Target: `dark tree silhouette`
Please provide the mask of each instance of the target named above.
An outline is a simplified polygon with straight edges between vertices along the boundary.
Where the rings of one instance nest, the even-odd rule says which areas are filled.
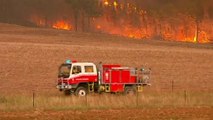
[[[84,32],[85,28],[85,19],[87,16],[88,22],[87,20],[88,24],[88,28],[90,23],[90,18],[92,17],[96,17],[100,15],[101,13],[101,9],[98,7],[100,7],[98,3],[100,2],[97,0],[66,0],[66,1],[70,6],[71,7],[74,18],[75,24],[75,31],[78,31],[78,24],[80,19],[81,21],[82,29]]]

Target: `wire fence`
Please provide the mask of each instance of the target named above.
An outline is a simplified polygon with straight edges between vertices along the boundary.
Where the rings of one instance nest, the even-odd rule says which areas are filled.
[[[1,91],[0,87],[0,110],[14,110],[21,109],[19,110],[32,109],[74,109],[97,108],[130,108],[159,107],[163,107],[168,106],[172,107],[197,106],[213,106],[213,92],[212,88],[202,86],[202,88],[190,88],[184,87],[177,82],[171,81],[166,83],[162,83],[161,86],[155,87],[156,86],[146,87],[142,93],[138,93],[134,95],[129,96],[129,95],[118,94],[102,93],[104,94],[92,93],[84,97],[78,97],[74,95],[66,96],[62,93],[58,91],[55,87],[45,87],[34,89],[25,90],[22,88],[16,87],[12,93],[6,91],[5,93]]]

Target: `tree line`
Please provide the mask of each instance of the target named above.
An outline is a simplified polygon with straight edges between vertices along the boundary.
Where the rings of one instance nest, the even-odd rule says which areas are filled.
[[[0,22],[13,23],[21,24],[26,25],[34,25],[28,21],[27,22],[27,17],[33,14],[38,14],[42,16],[47,21],[53,19],[58,16],[71,16],[73,20],[74,26],[74,30],[78,31],[80,25],[82,31],[90,30],[90,23],[93,18],[105,16],[113,22],[119,22],[120,19],[130,19],[130,24],[137,27],[141,22],[146,23],[147,21],[144,17],[150,16],[154,19],[164,19],[171,20],[175,19],[179,15],[184,15],[192,17],[195,21],[197,26],[197,31],[199,31],[199,25],[205,17],[213,18],[213,0],[0,0]]]
[[[3,22],[10,23],[14,23],[26,25],[33,25],[33,23],[30,23],[27,19],[30,15],[35,14],[42,16],[47,21],[55,18],[59,16],[70,16],[74,19],[75,27],[76,32],[77,30],[79,21],[84,21],[80,23],[84,25],[86,20],[87,20],[88,23],[92,17],[97,17],[101,15],[101,10],[99,4],[99,0],[0,0],[0,21]]]

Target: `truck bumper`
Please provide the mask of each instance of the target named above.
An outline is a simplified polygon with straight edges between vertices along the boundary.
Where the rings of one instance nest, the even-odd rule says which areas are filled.
[[[71,84],[73,85],[65,84],[61,84],[59,85],[58,85],[55,87],[61,91],[64,90],[74,89],[77,88],[78,84]]]
[[[56,88],[61,90],[68,89],[72,89],[74,87],[71,85],[57,85]]]

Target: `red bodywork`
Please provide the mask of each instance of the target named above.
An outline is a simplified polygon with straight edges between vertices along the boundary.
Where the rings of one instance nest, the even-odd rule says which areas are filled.
[[[97,75],[79,75],[77,76],[76,76],[72,78],[69,79],[69,84],[77,84],[87,82],[97,82]]]
[[[110,91],[113,92],[123,92],[124,90],[125,85],[128,84],[136,84],[136,77],[135,75],[131,75],[131,72],[129,68],[123,68],[119,65],[103,65],[103,74],[102,78],[103,78],[102,84],[106,84],[110,85]]]
[[[60,80],[58,81],[61,85],[63,79],[63,83],[71,85],[74,84],[84,83],[93,82],[97,82],[97,77],[98,79],[97,75],[77,75],[77,76],[69,78],[60,78]]]

